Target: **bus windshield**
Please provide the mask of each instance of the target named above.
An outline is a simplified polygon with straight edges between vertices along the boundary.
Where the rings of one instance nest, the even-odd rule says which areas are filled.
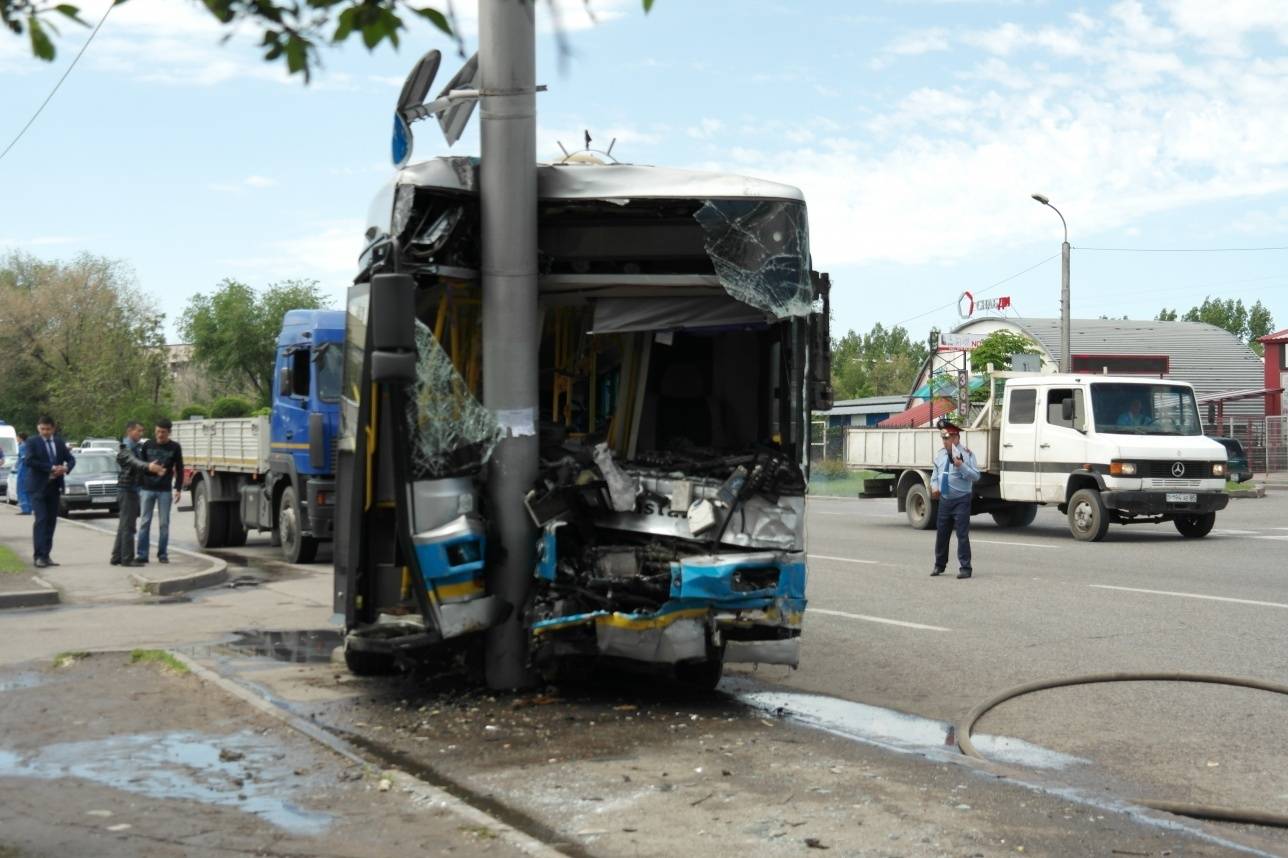
[[[1187,386],[1163,383],[1151,384],[1106,382],[1091,384],[1092,408],[1096,431],[1102,433],[1146,435],[1202,435],[1202,427],[1192,389]]]

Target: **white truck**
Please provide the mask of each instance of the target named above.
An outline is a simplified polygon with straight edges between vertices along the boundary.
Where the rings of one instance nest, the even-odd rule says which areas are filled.
[[[1220,444],[1204,436],[1192,386],[1183,382],[1134,376],[994,373],[988,400],[963,429],[962,444],[974,453],[982,475],[975,488],[971,514],[990,513],[1000,527],[1023,527],[1033,522],[1038,505],[1054,505],[1067,516],[1071,534],[1081,542],[1103,539],[1110,523],[1127,524],[1172,522],[1183,537],[1200,538],[1212,531],[1216,515],[1230,500],[1225,490],[1227,453]],[[845,461],[848,468],[877,471],[881,476],[866,481],[862,497],[894,497],[914,529],[934,527],[938,503],[931,499],[930,480],[934,454],[941,445],[939,430],[932,428],[849,428],[845,434]]]

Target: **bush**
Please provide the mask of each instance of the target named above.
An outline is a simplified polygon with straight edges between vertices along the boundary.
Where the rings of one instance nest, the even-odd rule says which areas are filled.
[[[253,409],[252,403],[242,397],[234,396],[226,396],[218,399],[213,402],[210,409],[210,416],[214,418],[222,418],[245,417],[250,415]]]
[[[843,461],[835,459],[825,459],[811,466],[811,475],[819,479],[826,480],[843,479],[850,475],[850,471]]]
[[[264,406],[254,411],[251,416],[271,416],[273,410],[268,406]]]
[[[183,407],[179,413],[178,419],[185,420],[195,417],[203,417],[211,414],[209,406],[199,403],[192,403]]]

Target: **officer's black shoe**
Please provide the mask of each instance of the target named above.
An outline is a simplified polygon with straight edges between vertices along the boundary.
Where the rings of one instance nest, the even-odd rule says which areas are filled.
[[[945,569],[941,568],[933,568],[931,574],[930,572],[931,577],[939,576],[944,573]]]

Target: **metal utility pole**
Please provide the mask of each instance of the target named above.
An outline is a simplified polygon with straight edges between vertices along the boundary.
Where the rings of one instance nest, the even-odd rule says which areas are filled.
[[[1064,229],[1064,238],[1061,248],[1061,341],[1059,361],[1060,372],[1071,372],[1070,305],[1070,253],[1071,247],[1068,241],[1067,223],[1057,208],[1052,205],[1047,197],[1037,193],[1030,195],[1033,199],[1055,211],[1060,218]]]
[[[481,119],[480,203],[481,207],[483,355],[483,404],[496,415],[506,435],[492,454],[487,485],[490,516],[500,543],[486,572],[489,591],[514,606],[509,619],[486,632],[485,681],[494,690],[516,689],[530,684],[526,650],[527,638],[522,619],[535,559],[535,531],[522,500],[535,481],[538,469],[537,418],[539,329],[537,263],[537,191],[535,125],[535,3],[530,0],[479,0]]]

